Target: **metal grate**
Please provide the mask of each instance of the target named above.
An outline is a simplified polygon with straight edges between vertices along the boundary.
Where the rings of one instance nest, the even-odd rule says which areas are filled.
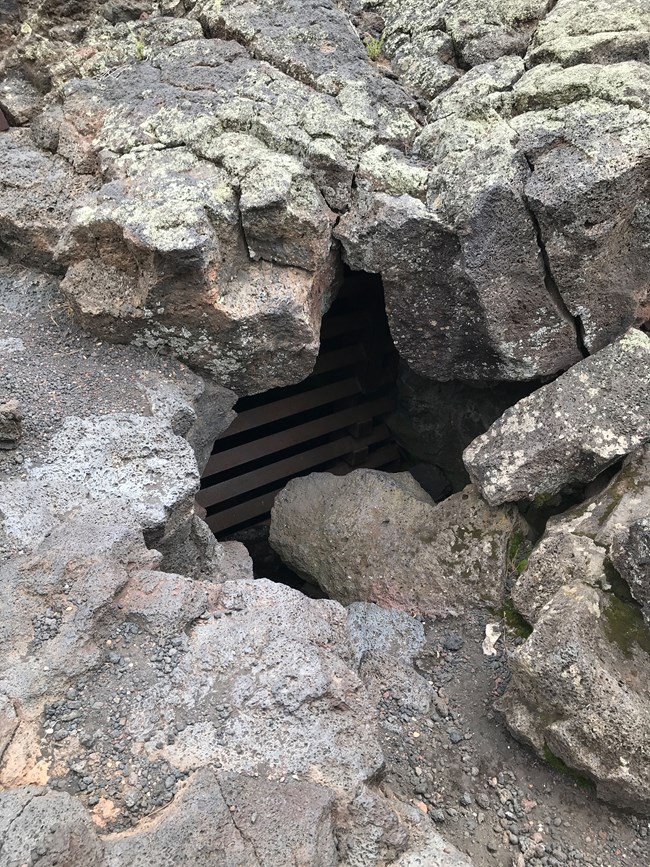
[[[366,275],[359,286],[346,286],[322,322],[321,349],[314,371],[310,377],[296,385],[241,399],[235,408],[239,416],[217,441],[205,469],[197,502],[207,510],[207,522],[215,534],[225,535],[268,519],[275,496],[291,478],[318,470],[343,473],[360,466],[393,470],[400,468],[400,454],[383,419],[396,406],[395,384],[397,357],[387,325],[380,282]]]

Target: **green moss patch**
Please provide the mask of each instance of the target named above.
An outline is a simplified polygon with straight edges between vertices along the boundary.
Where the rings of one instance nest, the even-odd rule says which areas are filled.
[[[632,657],[636,646],[650,656],[650,630],[645,622],[641,611],[637,606],[621,600],[617,595],[610,595],[604,613],[605,632],[609,640],[620,648],[626,657]]]
[[[531,635],[533,628],[529,622],[525,619],[515,607],[511,598],[507,598],[501,607],[493,610],[494,615],[500,617],[510,629],[521,638],[526,639]]]
[[[579,787],[586,789],[594,790],[594,785],[592,781],[583,774],[567,765],[563,760],[553,753],[545,742],[543,753],[545,761],[557,772],[572,779]]]

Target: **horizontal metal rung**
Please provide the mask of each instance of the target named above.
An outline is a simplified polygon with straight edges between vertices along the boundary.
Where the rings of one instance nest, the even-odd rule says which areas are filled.
[[[197,500],[200,505],[207,508],[291,476],[303,473],[328,461],[348,455],[359,449],[378,443],[388,438],[390,434],[385,425],[381,424],[366,437],[359,439],[346,435],[334,441],[308,450],[201,490],[197,495]]]
[[[287,448],[291,448],[323,435],[332,433],[359,422],[364,421],[389,412],[395,408],[395,396],[387,395],[294,427],[212,455],[208,462],[204,471],[204,478],[253,461]]]
[[[263,425],[289,417],[360,393],[362,390],[359,381],[353,377],[263,405],[240,413],[227,430],[222,434],[222,438],[241,433]]]

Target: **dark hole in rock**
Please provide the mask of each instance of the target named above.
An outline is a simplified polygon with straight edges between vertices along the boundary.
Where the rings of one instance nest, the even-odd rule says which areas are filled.
[[[405,468],[404,457],[385,419],[397,406],[396,381],[398,357],[391,338],[386,317],[381,279],[372,275],[348,272],[340,293],[322,320],[320,353],[312,375],[300,383],[240,399],[235,406],[238,417],[217,441],[204,473],[197,500],[206,511],[208,524],[219,539],[237,539],[247,544],[253,558],[256,575],[273,578],[305,590],[303,581],[283,566],[268,544],[268,521],[275,496],[290,479],[316,471],[344,474],[359,466],[395,471]],[[310,592],[321,595],[316,587]]]
[[[266,577],[293,586],[312,596],[323,596],[319,588],[309,584],[285,567],[268,543],[270,512],[276,495],[290,479],[320,470],[340,474],[362,467],[391,471],[409,470],[434,500],[440,501],[469,482],[462,463],[462,450],[508,408],[540,383],[473,384],[450,382],[433,382],[413,373],[401,362],[390,335],[381,280],[378,276],[348,270],[340,294],[322,320],[320,353],[312,375],[298,384],[241,398],[234,407],[238,417],[216,442],[204,473],[197,501],[206,511],[206,522],[221,541],[236,539],[244,543],[252,554],[255,577]]]

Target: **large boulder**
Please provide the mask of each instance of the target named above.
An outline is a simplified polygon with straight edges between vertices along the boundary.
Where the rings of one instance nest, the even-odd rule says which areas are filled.
[[[548,264],[547,275],[552,291],[557,291],[577,325],[580,340],[590,353],[602,348],[626,329],[647,319],[649,295],[646,275],[650,266],[650,253],[644,241],[649,227],[646,203],[650,194],[650,68],[644,63],[630,62],[603,66],[583,64],[566,70],[556,65],[536,66],[515,83],[509,102],[513,117],[508,121],[518,136],[518,146],[533,171],[524,186],[524,196],[538,228],[540,244]]]
[[[113,180],[73,213],[58,258],[70,265],[61,287],[74,304],[81,322],[113,339],[172,351],[196,368],[209,371],[219,382],[245,392],[299,380],[309,373],[317,355],[320,319],[336,277],[329,228],[330,212],[313,185],[296,164],[270,163],[248,177],[239,201],[226,173],[182,148],[151,151],[119,158],[113,165]]]
[[[532,623],[536,621],[543,607],[563,584],[579,582],[607,590],[629,593],[640,607],[646,620],[650,625],[650,572],[648,522],[650,510],[650,447],[646,446],[627,460],[623,468],[604,490],[573,509],[549,520],[544,535],[532,552],[512,591],[512,598],[518,610]]]
[[[512,732],[548,760],[556,757],[594,782],[599,796],[619,806],[646,813],[650,812],[650,750],[647,734],[650,723],[650,635],[639,614],[614,596],[581,583],[562,586],[541,611],[532,634],[514,653],[510,660],[512,681],[500,705]]]
[[[493,505],[523,499],[542,501],[553,496],[567,486],[589,482],[609,466],[650,440],[650,380],[647,373],[650,362],[650,337],[633,329],[609,346],[571,368],[568,372],[517,403],[464,451],[464,462],[472,479],[485,499]]]
[[[543,62],[560,62],[564,67],[582,63],[611,63],[630,59],[648,62],[647,46],[650,35],[650,11],[644,0],[608,0],[607,4],[595,0],[559,0],[547,16],[539,23],[529,47],[526,59],[531,64]]]
[[[646,735],[650,711],[650,631],[648,606],[650,585],[647,542],[644,532],[650,498],[650,451],[647,447],[628,459],[622,470],[605,489],[577,507],[552,519],[529,559],[518,564],[521,573],[511,593],[515,608],[534,626],[531,636],[515,650],[510,660],[512,680],[500,705],[511,731],[547,759],[557,758],[594,781],[600,797],[636,810],[650,811],[650,752]]]
[[[58,270],[54,259],[54,250],[66,225],[76,199],[93,187],[92,179],[87,176],[76,176],[68,162],[61,157],[47,153],[35,147],[31,140],[28,129],[11,129],[0,135],[0,249],[9,252],[12,260],[48,270]]]
[[[436,505],[408,473],[394,474],[371,470],[357,470],[343,477],[320,472],[291,481],[276,499],[272,512],[270,539],[271,545],[290,568],[318,583],[332,597],[344,603],[368,601],[414,613],[445,615],[456,613],[468,606],[497,605],[503,599],[507,554],[512,534],[521,527],[521,520],[513,509],[494,509],[486,505],[471,486]]]

